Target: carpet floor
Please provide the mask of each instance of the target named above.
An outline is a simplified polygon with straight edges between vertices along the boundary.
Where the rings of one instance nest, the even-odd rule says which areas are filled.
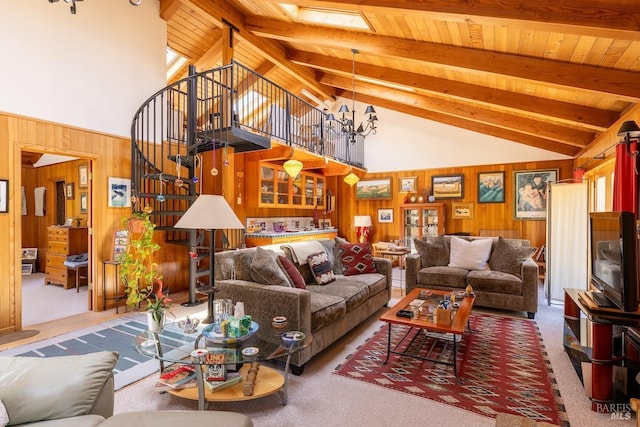
[[[391,354],[387,362],[388,327],[384,325],[340,365],[334,370],[336,374],[432,400],[494,418],[501,411],[559,425],[569,426],[560,394],[539,332],[535,323],[526,319],[484,314],[473,314],[471,318],[472,333],[466,333],[463,340],[457,344],[458,379],[454,374],[453,366],[423,360],[413,357]],[[392,347],[398,345],[398,351],[411,353],[448,363],[453,362],[453,343],[450,335],[433,334],[403,326],[394,325],[392,329]]]

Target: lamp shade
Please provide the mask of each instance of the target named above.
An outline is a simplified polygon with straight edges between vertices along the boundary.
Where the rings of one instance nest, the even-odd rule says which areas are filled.
[[[632,121],[625,121],[621,126],[617,134],[617,135],[621,137],[629,135],[629,137],[635,138],[640,136],[640,128],[635,121],[631,120]]]
[[[344,182],[351,186],[352,186],[358,182],[360,181],[359,177],[352,172],[351,172],[344,178]]]
[[[372,222],[371,217],[370,215],[358,215],[354,217],[354,226],[357,227],[368,227],[372,226]]]
[[[244,227],[242,223],[222,195],[203,195],[199,196],[174,226],[174,228],[215,230],[216,229],[243,229]]]
[[[284,162],[283,167],[284,169],[291,178],[294,178],[299,174],[303,167],[303,163],[299,161],[294,159],[291,159]]]

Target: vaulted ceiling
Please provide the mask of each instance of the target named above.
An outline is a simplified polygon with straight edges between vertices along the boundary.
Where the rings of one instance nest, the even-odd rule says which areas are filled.
[[[332,101],[339,97],[352,98],[352,48],[357,49],[355,99],[362,102],[570,156],[577,156],[603,131],[613,125],[625,111],[640,100],[640,2],[636,0],[572,0],[570,6],[559,0],[404,0],[400,1],[366,0],[327,1],[304,0],[160,0],[161,17],[167,21],[168,46],[201,71],[221,65],[226,51],[222,35],[233,33],[233,58],[304,98],[303,88],[315,98]],[[357,30],[300,22],[285,11],[281,3],[293,4],[301,8],[350,11],[362,16],[370,28]],[[186,64],[171,80],[186,76]]]

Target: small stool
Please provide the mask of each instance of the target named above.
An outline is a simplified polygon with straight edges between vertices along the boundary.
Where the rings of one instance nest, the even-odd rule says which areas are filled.
[[[75,271],[75,279],[76,291],[79,292],[80,282],[81,279],[85,279],[84,284],[88,284],[88,261],[76,262],[69,261],[65,261],[63,264],[70,270]]]

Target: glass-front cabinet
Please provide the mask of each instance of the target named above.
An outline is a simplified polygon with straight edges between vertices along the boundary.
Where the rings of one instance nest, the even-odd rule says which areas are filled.
[[[260,167],[260,205],[264,206],[279,207],[290,206],[290,178],[284,170],[278,169],[272,166],[262,165]]]
[[[443,203],[429,203],[427,204],[404,204],[400,205],[402,222],[400,233],[406,244],[411,250],[415,250],[414,239],[419,239],[436,236],[444,233],[445,215],[445,208]]]
[[[323,176],[303,171],[296,177],[292,179],[280,165],[269,164],[265,162],[260,164],[260,182],[259,207],[273,207],[306,208],[312,209],[317,206],[320,209],[324,208],[325,202],[325,179]]]

